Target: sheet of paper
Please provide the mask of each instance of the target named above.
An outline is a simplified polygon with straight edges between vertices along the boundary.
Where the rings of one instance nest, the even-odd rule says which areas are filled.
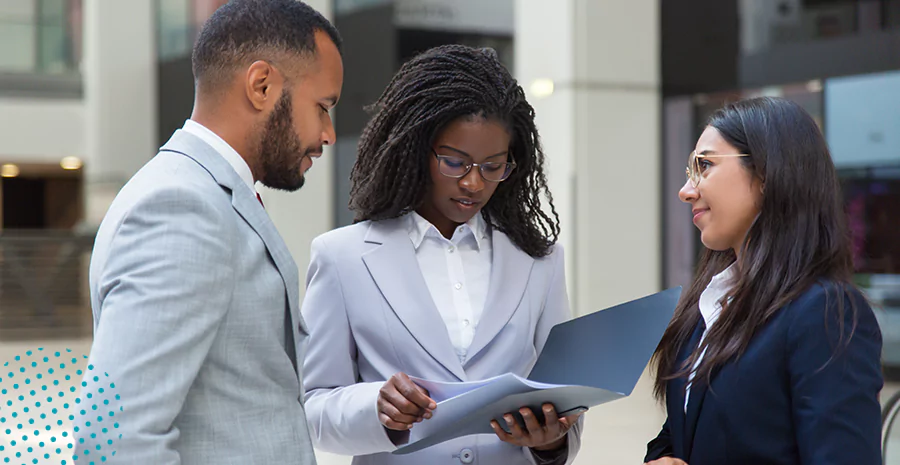
[[[439,403],[449,399],[466,393],[490,384],[495,382],[499,379],[505,377],[511,377],[526,386],[536,389],[548,389],[562,386],[563,385],[535,382],[514,374],[506,374],[483,380],[466,382],[445,382],[428,380],[416,377],[409,377],[413,382],[427,390],[432,399]]]
[[[412,381],[429,392],[429,396],[434,400],[439,403],[486,385],[492,383],[498,378],[505,375],[503,375],[479,381],[465,382],[449,382],[433,381],[410,376]]]

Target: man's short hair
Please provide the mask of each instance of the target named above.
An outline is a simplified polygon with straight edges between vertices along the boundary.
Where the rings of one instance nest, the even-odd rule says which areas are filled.
[[[326,32],[340,52],[342,41],[338,32],[330,22],[310,6],[298,0],[233,0],[217,10],[205,23],[193,48],[192,67],[196,86],[209,90],[216,90],[229,80],[237,69],[259,59],[272,60],[285,55],[296,54],[316,56],[315,31]]]

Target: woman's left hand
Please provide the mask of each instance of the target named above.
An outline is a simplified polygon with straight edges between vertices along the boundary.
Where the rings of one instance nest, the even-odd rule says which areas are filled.
[[[582,413],[579,413],[559,419],[553,405],[548,403],[542,406],[546,423],[542,426],[529,408],[523,408],[519,410],[524,420],[527,431],[523,430],[511,413],[503,416],[511,433],[506,433],[495,420],[491,420],[491,425],[498,437],[503,441],[521,447],[527,447],[541,451],[546,451],[559,449],[565,445],[567,432],[575,423]]]

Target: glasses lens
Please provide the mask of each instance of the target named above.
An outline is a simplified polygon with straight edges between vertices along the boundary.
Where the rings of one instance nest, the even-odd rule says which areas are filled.
[[[498,163],[491,162],[481,165],[481,172],[484,179],[497,182],[502,181],[508,178],[512,171],[513,167],[510,163]]]
[[[470,167],[465,160],[457,157],[438,155],[440,172],[446,176],[455,177],[462,177],[469,171]]]
[[[687,170],[687,174],[688,178],[695,187],[698,185],[699,181],[699,169],[698,171],[696,152],[691,152],[689,158]]]

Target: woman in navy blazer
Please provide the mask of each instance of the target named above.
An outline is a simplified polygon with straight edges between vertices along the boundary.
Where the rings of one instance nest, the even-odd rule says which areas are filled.
[[[826,143],[815,121],[797,104],[778,98],[756,98],[727,105],[712,116],[689,159],[687,181],[678,196],[690,205],[705,249],[692,284],[684,294],[655,355],[657,397],[665,401],[668,417],[659,435],[649,443],[645,461],[653,465],[770,465],[880,464],[880,408],[878,396],[883,383],[880,366],[881,336],[871,307],[851,282],[853,262],[838,180]]]

